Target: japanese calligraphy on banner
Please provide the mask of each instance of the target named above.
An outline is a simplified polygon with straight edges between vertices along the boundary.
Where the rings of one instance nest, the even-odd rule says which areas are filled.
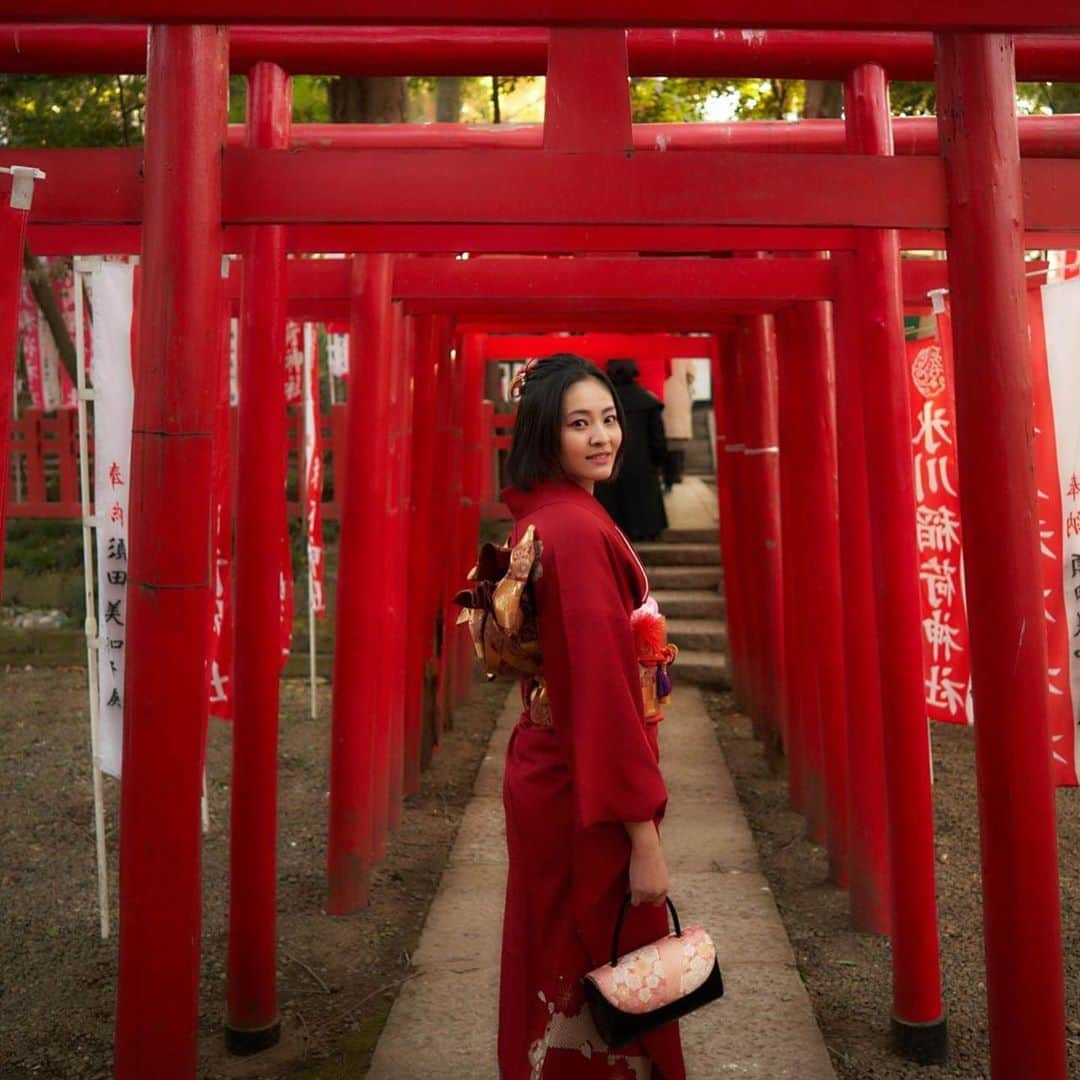
[[[291,545],[287,515],[283,520],[281,547],[281,560],[279,576],[280,630],[281,657],[279,670],[284,668],[291,652],[294,616],[294,584]]]
[[[924,685],[927,714],[930,720],[968,724],[972,717],[968,633],[962,579],[960,508],[956,480],[955,410],[950,351],[936,338],[907,342],[913,429],[913,461],[923,640]]]
[[[285,375],[285,397],[286,405],[297,405],[302,403],[304,382],[304,357],[303,328],[301,324],[290,320],[286,324]]]
[[[305,393],[304,398],[304,466],[305,516],[309,573],[310,611],[321,618],[326,615],[323,523],[322,518],[323,466],[321,438],[321,415],[319,389],[318,344],[314,325],[304,324]]]
[[[1054,780],[1058,786],[1077,786],[1078,741],[1077,708],[1080,703],[1080,280],[1069,274],[1068,278],[1028,292],[1035,428],[1034,451],[1048,656],[1047,707]]]
[[[232,532],[231,404],[235,394],[236,319],[231,319],[226,333],[227,353],[221,367],[214,422],[214,447],[211,471],[212,586],[210,632],[207,649],[207,668],[209,688],[209,715],[225,720],[233,719],[233,696],[232,689],[233,661]]]
[[[327,330],[327,356],[329,372],[335,378],[347,378],[349,369],[349,338],[347,333],[341,333]]]
[[[121,771],[128,556],[128,499],[133,397],[131,358],[133,266],[104,260],[92,273],[94,346],[92,372],[95,395],[94,452],[94,510],[96,523],[98,586],[99,682],[99,768],[117,778]]]

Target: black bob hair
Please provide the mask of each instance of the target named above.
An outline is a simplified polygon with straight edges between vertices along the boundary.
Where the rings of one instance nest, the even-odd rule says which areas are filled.
[[[558,353],[539,360],[528,370],[524,378],[511,445],[506,462],[508,478],[512,485],[522,490],[530,490],[537,484],[561,475],[561,436],[563,424],[562,406],[565,393],[574,383],[586,379],[594,379],[607,389],[611,395],[621,430],[625,430],[625,417],[621,402],[608,376],[588,360],[571,353]],[[622,458],[623,448],[621,444],[616,454],[612,476],[616,475]]]
[[[637,362],[631,358],[613,358],[606,361],[606,372],[614,385],[629,385],[639,378],[640,372]]]

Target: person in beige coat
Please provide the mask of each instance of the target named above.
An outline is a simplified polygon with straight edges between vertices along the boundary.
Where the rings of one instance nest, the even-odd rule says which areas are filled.
[[[687,358],[674,358],[671,362],[672,370],[664,385],[664,408],[662,416],[667,446],[667,452],[663,467],[664,492],[671,492],[673,485],[682,482],[686,448],[692,436],[692,409],[694,374],[694,360]]]

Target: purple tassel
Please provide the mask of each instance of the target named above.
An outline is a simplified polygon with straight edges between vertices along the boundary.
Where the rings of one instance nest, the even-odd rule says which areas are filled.
[[[671,695],[672,689],[672,682],[665,666],[658,664],[656,681],[657,689],[657,694],[659,698],[665,698]]]

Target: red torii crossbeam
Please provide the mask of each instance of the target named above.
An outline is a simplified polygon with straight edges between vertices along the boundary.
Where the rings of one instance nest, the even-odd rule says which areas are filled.
[[[540,0],[536,4],[498,0],[370,0],[360,5],[350,0],[311,0],[300,9],[290,0],[112,0],[107,11],[88,14],[81,0],[10,0],[9,17],[20,20],[110,23],[310,23],[391,25],[404,24],[446,25],[623,27],[630,26],[691,27],[743,27],[747,20],[746,5],[735,0],[678,0],[659,6],[649,0]],[[1064,30],[1080,26],[1080,10],[1069,0],[1047,0],[1037,5],[1018,6],[1010,0],[962,0],[945,6],[933,0],[896,0],[868,5],[845,0],[823,0],[809,9],[801,0],[772,0],[753,9],[754,27],[887,30],[984,31]]]
[[[271,61],[293,74],[388,76],[404,74],[435,76],[525,76],[546,74],[549,31],[535,27],[502,28],[496,35],[487,27],[405,27],[339,26],[328,36],[324,27],[237,25],[230,26],[230,70],[245,75],[257,61]],[[627,32],[629,71],[634,77],[750,77],[843,79],[856,65],[873,62],[884,67],[892,79],[929,80],[935,75],[933,34],[916,32],[752,30],[682,28],[678,31],[635,27]],[[10,73],[89,74],[137,74],[145,71],[147,27],[138,25],[0,23],[0,70]],[[1019,35],[1016,40],[1016,75],[1024,81],[1069,81],[1076,77],[1080,39],[1068,34]]]

